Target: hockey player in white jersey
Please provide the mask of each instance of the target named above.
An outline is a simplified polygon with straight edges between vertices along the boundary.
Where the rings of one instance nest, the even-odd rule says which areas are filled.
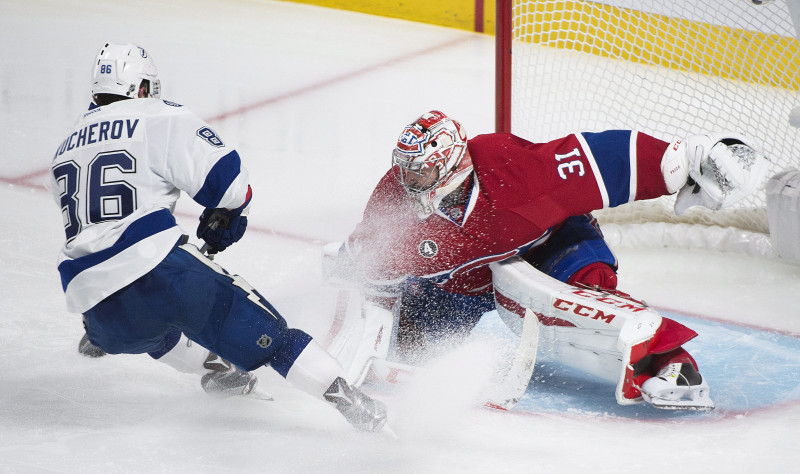
[[[210,126],[180,105],[160,99],[161,87],[153,61],[145,50],[133,44],[104,44],[93,65],[92,104],[58,148],[52,162],[51,188],[62,213],[66,240],[57,262],[69,312],[82,313],[89,342],[106,353],[148,353],[182,371],[204,373],[204,385],[226,382],[218,375],[235,373],[249,381],[248,372],[267,364],[298,388],[335,406],[353,426],[374,432],[382,428],[386,420],[386,407],[345,382],[341,366],[304,331],[290,327],[276,309],[241,277],[229,273],[200,252],[177,225],[172,212],[182,190],[207,209],[201,215],[197,235],[206,242],[210,254],[222,251],[243,237],[252,195],[247,173],[238,154]],[[226,360],[242,370],[227,369]]]

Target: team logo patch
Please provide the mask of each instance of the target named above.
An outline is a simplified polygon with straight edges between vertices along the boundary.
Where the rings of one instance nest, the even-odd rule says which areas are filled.
[[[224,144],[221,140],[211,128],[207,127],[203,127],[196,132],[198,136],[206,141],[213,146],[220,147],[224,146]]]
[[[426,258],[432,258],[437,255],[439,249],[437,244],[433,240],[426,239],[419,244],[418,250],[421,255]]]
[[[257,344],[261,347],[265,349],[269,347],[270,346],[272,342],[272,338],[271,338],[265,334],[261,336],[257,342]]]
[[[398,139],[397,148],[405,154],[411,156],[421,155],[424,151],[423,145],[428,139],[430,135],[427,131],[423,131],[416,127],[412,126],[407,126],[403,131]]]

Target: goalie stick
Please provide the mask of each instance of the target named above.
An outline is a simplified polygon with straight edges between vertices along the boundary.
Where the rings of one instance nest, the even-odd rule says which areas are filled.
[[[526,391],[531,379],[534,369],[538,347],[539,333],[539,322],[537,317],[530,309],[526,309],[523,321],[522,331],[517,348],[502,375],[499,383],[490,387],[488,399],[485,403],[487,407],[509,410],[514,407]]]

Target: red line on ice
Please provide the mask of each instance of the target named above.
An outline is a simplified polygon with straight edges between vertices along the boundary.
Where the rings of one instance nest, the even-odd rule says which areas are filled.
[[[448,41],[402,55],[337,76],[269,98],[222,113],[205,120],[211,123],[220,121],[231,117],[248,113],[254,110],[309,93],[368,74],[379,69],[421,57],[466,42],[475,38],[474,36],[460,36]],[[0,177],[0,182],[39,189],[45,187],[34,180],[50,173],[48,168],[44,168],[18,177]]]
[[[234,116],[243,115],[255,110],[275,104],[285,100],[304,95],[327,87],[363,76],[383,68],[414,59],[473,40],[475,36],[460,36],[438,44],[388,59],[384,61],[329,78],[317,83],[306,86],[269,98],[222,113],[205,120],[211,123],[220,121]],[[0,177],[0,183],[46,191],[45,178],[50,173],[50,168],[43,168],[18,177]],[[315,244],[322,244],[321,240],[305,236],[277,231],[253,226],[248,229],[260,233]]]

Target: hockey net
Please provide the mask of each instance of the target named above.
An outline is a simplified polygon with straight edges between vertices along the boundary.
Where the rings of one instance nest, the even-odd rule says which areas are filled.
[[[729,131],[741,132],[758,139],[771,164],[770,177],[783,169],[800,167],[800,131],[789,124],[790,112],[800,104],[800,50],[792,20],[793,0],[783,0],[757,5],[750,0],[613,0],[587,1],[545,0],[498,0],[498,39],[505,24],[500,18],[503,7],[511,10],[511,66],[509,90],[511,132],[535,141],[546,141],[574,132],[613,129],[636,129],[668,141],[699,133]],[[763,188],[730,210],[714,212],[693,208],[681,217],[672,212],[674,197],[665,197],[596,213],[607,234],[629,234],[628,228],[649,229],[632,244],[702,246],[760,254],[769,253],[766,194]],[[501,102],[497,114],[509,114]]]

